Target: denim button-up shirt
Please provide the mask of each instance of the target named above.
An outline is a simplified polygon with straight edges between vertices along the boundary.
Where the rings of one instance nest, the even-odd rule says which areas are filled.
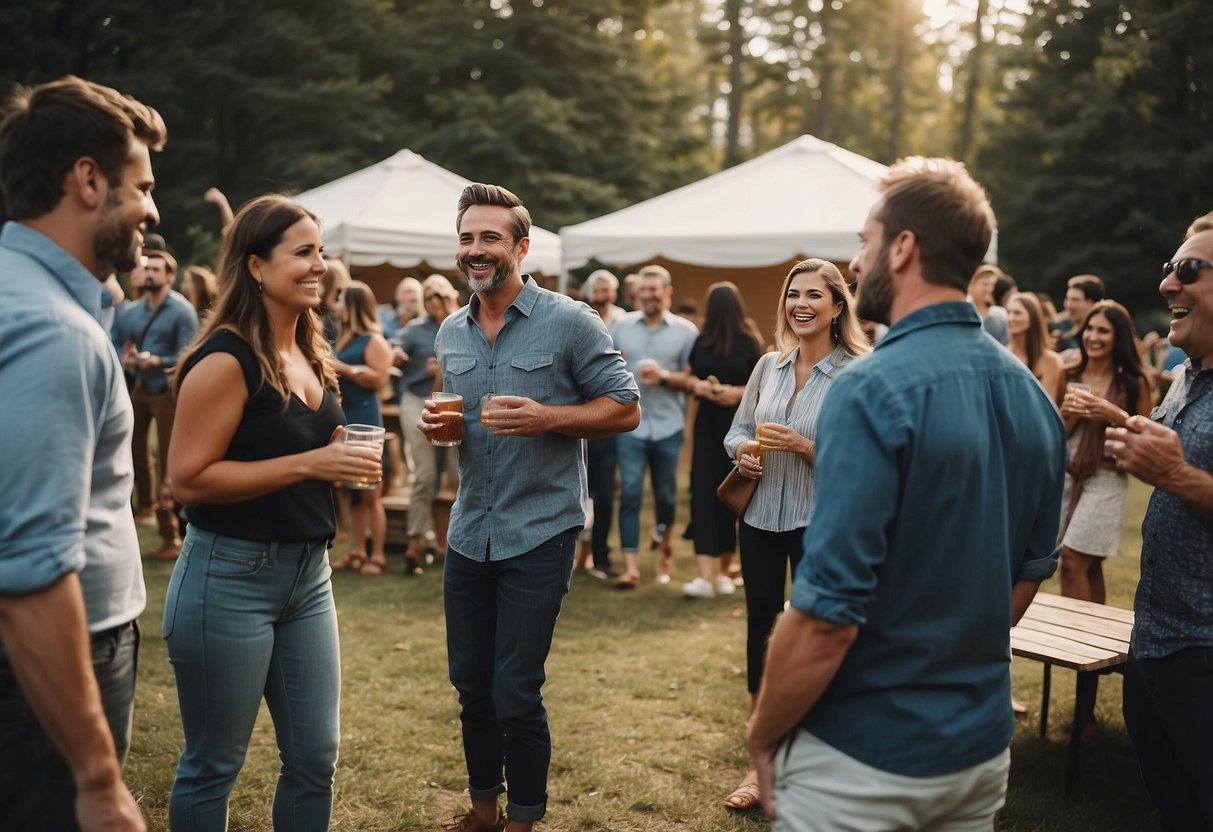
[[[168,291],[158,313],[150,307],[145,297],[118,307],[112,330],[113,342],[121,357],[125,343],[135,341],[146,331],[139,349],[160,357],[162,366],[136,370],[135,375],[148,393],[160,393],[168,391],[169,383],[166,371],[175,367],[180,353],[192,340],[197,332],[198,320],[195,309],[184,296],[174,291]]]
[[[1135,623],[1131,645],[1134,655],[1145,658],[1161,658],[1192,646],[1213,646],[1213,519],[1186,505],[1173,493],[1156,488],[1150,500],[1142,527],[1141,576],[1135,596]],[[1151,417],[1178,432],[1186,462],[1206,471],[1213,471],[1213,368],[1198,372],[1189,360]]]
[[[73,570],[80,575],[90,632],[99,632],[134,620],[143,611],[146,598],[137,538],[129,501],[133,484],[131,444],[133,413],[119,360],[99,319],[102,308],[102,284],[73,257],[39,231],[10,221],[0,233],[0,387],[6,399],[0,411],[0,493],[6,496],[0,515],[0,594],[25,594],[45,589]]]
[[[826,396],[817,425],[823,440],[816,455],[817,496],[791,595],[792,606],[821,620],[858,627],[858,636],[824,695],[804,718],[801,726],[832,746],[869,765],[898,775],[924,777],[954,772],[992,758],[1008,746],[1013,728],[1009,675],[1012,584],[1018,580],[1039,581],[1052,575],[1065,461],[1065,431],[1054,405],[1028,370],[984,331],[971,304],[953,301],[921,308],[896,322],[875,349],[839,372]]]
[[[606,395],[622,404],[639,401],[639,390],[599,316],[587,305],[538,287],[529,275],[524,275],[524,287],[505,313],[505,322],[492,345],[475,319],[480,303],[478,296],[444,321],[437,335],[436,349],[445,391],[462,395],[464,409],[463,442],[460,452],[460,486],[452,512],[448,537],[451,549],[472,560],[502,560],[524,554],[562,531],[585,525],[586,472],[583,439],[549,432],[534,437],[496,436],[480,425],[481,401],[486,393],[524,396],[549,405],[577,405]]]

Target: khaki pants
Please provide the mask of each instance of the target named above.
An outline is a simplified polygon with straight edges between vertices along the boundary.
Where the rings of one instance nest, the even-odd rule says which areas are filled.
[[[154,508],[158,502],[156,489],[166,478],[167,457],[175,409],[171,391],[160,393],[149,393],[138,382],[131,394],[134,416],[132,446],[135,480],[135,492],[139,508],[143,510]],[[153,421],[155,422],[158,448],[156,481],[152,475],[152,456],[149,444],[149,432]]]

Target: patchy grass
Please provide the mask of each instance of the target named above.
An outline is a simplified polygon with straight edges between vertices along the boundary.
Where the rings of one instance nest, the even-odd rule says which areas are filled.
[[[748,709],[744,672],[744,594],[704,601],[681,598],[679,584],[695,576],[690,546],[675,535],[676,569],[673,583],[662,588],[651,582],[655,564],[642,561],[647,583],[627,594],[578,573],[557,628],[545,690],[554,741],[548,816],[539,827],[554,832],[633,832],[766,830],[761,816],[732,816],[720,804],[745,771],[744,724]],[[400,554],[390,555],[391,571],[381,579],[338,572],[333,581],[341,627],[343,678],[342,739],[332,829],[362,832],[438,829],[439,822],[467,805],[456,696],[447,680],[440,563],[418,578],[404,578]],[[1016,658],[1012,666],[1016,696],[1031,707],[1016,730],[1008,804],[997,821],[999,830],[1143,830],[1156,828],[1120,713],[1120,676],[1103,677],[1096,711],[1102,729],[1083,749],[1079,799],[1070,802],[1062,794],[1066,752],[1066,723],[1073,708],[1074,674],[1055,671],[1048,738],[1037,738],[1042,665]],[[133,742],[126,774],[153,830],[167,830],[167,803],[181,738],[174,683],[159,630],[163,599],[172,564],[145,561],[150,604],[141,621],[144,633]],[[231,797],[231,830],[267,830],[278,757],[271,723],[263,706],[243,772]],[[1139,527],[1149,489],[1133,482],[1122,555],[1106,565],[1110,604],[1129,607],[1138,575]],[[156,548],[151,530],[141,529],[146,551]],[[1045,589],[1058,591],[1056,578]]]

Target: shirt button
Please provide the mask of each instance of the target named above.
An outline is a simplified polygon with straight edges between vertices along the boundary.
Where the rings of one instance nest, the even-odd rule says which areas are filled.
[[[490,506],[486,508],[486,512],[490,512],[493,510],[492,507],[493,506]]]

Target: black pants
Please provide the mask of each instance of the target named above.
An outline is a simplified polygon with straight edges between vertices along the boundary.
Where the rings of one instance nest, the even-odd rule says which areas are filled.
[[[593,502],[594,519],[591,531],[591,548],[595,568],[605,571],[611,568],[608,540],[614,512],[614,500],[617,484],[617,457],[615,436],[587,441],[587,473],[589,494]]]
[[[1160,809],[1163,832],[1196,832],[1213,830],[1213,647],[1192,647],[1163,658],[1139,658],[1130,650],[1125,669],[1123,689],[1123,711],[1126,725],[1138,756],[1139,765],[1150,797]]]
[[[785,603],[788,568],[794,576],[802,555],[804,528],[783,532],[771,532],[754,528],[742,520],[740,524],[739,534],[740,554],[747,608],[747,679],[749,692],[756,695],[760,685],[767,641],[775,622]]]

